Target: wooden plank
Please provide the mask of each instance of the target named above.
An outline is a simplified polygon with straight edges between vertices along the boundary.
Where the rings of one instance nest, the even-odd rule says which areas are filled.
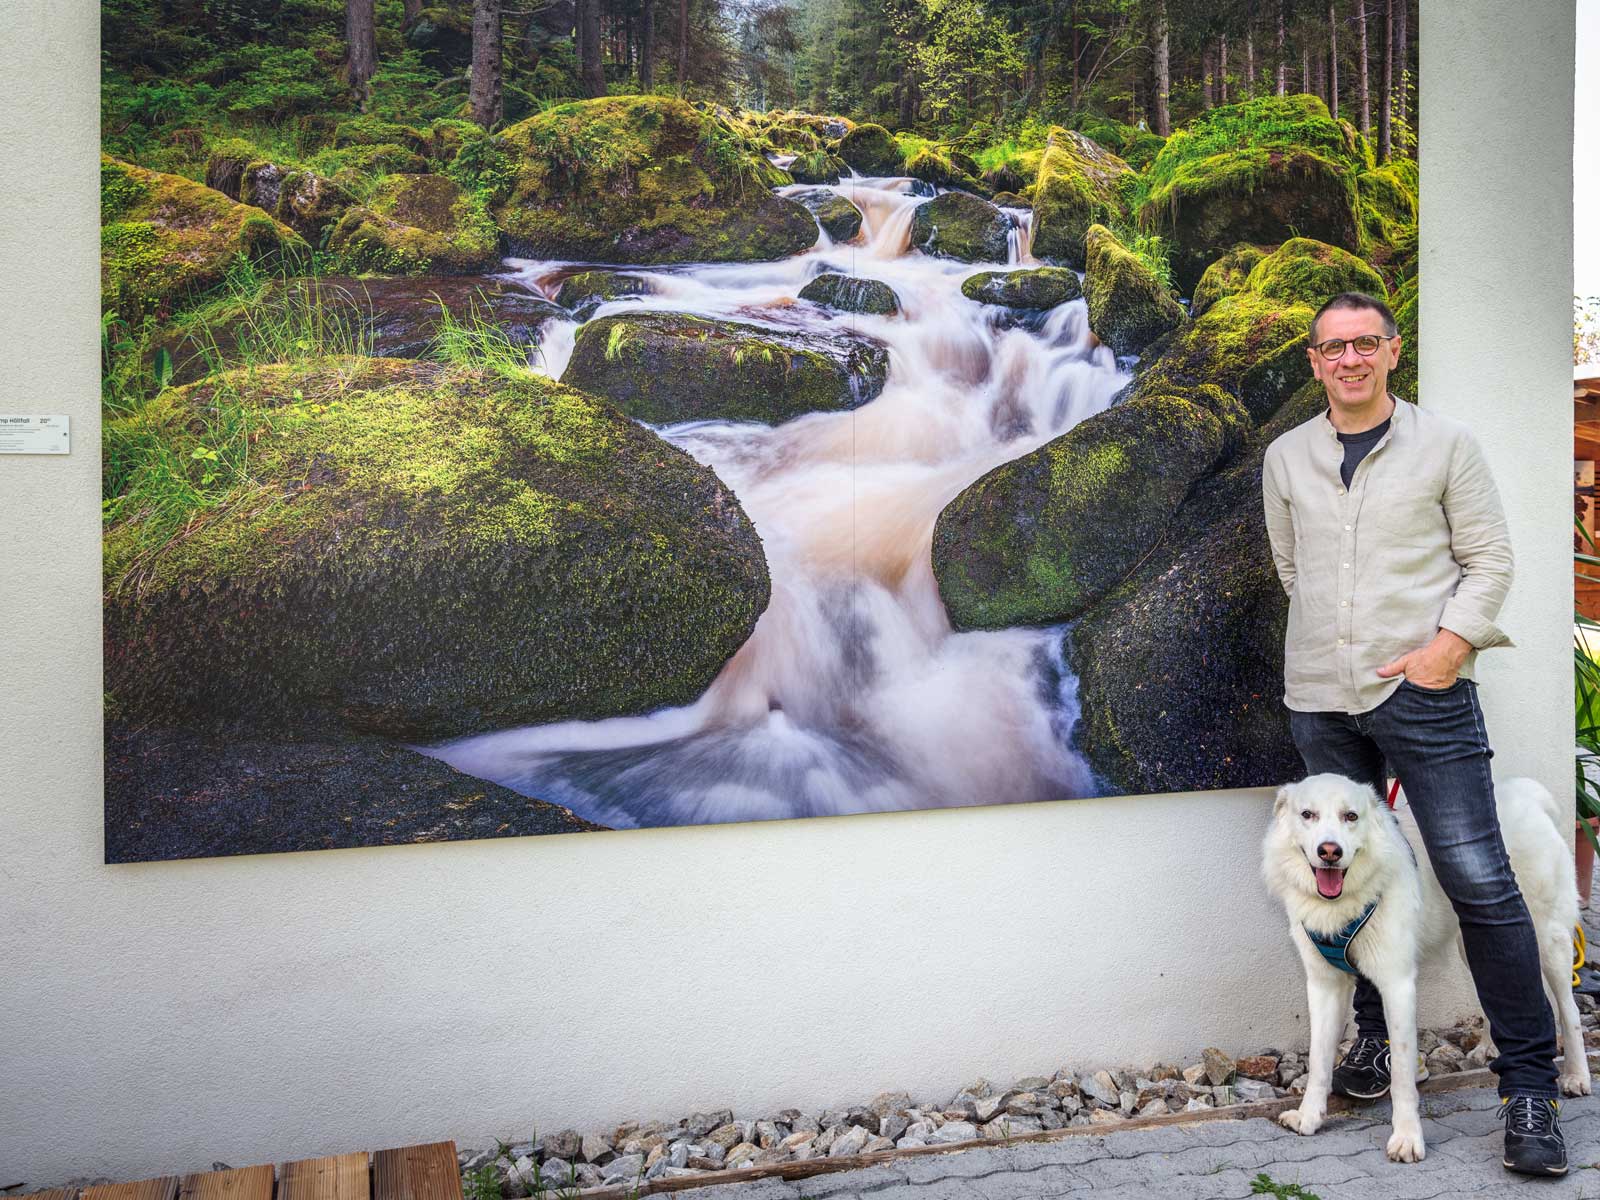
[[[83,1190],[82,1200],[176,1200],[180,1181],[175,1175],[136,1182],[89,1187]]]
[[[408,1147],[376,1151],[373,1164],[373,1200],[462,1200],[460,1173],[454,1141],[446,1141]]]
[[[273,1200],[274,1171],[270,1163],[256,1166],[186,1175],[182,1180],[177,1200]]]
[[[370,1200],[369,1159],[365,1152],[354,1153],[283,1163],[279,1169],[277,1200]]]
[[[78,1188],[56,1188],[19,1196],[14,1200],[71,1200],[78,1195]]]

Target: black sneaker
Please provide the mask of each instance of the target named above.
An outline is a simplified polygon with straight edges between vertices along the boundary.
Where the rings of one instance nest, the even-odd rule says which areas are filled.
[[[1345,1057],[1332,1073],[1331,1089],[1334,1093],[1352,1099],[1364,1101],[1376,1100],[1387,1094],[1390,1088],[1391,1078],[1390,1046],[1387,1040],[1369,1036],[1359,1036]],[[1416,1080],[1420,1083],[1429,1077],[1428,1069],[1419,1055]]]
[[[1503,1100],[1501,1114],[1505,1119],[1504,1167],[1513,1172],[1536,1176],[1561,1176],[1567,1173],[1567,1157],[1564,1139],[1558,1123],[1558,1106],[1555,1100],[1525,1095],[1513,1095]]]

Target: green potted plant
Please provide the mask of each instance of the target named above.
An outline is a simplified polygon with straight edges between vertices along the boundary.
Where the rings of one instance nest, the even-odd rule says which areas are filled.
[[[1595,855],[1600,848],[1600,624],[1574,610],[1575,711],[1576,725],[1575,779],[1577,830],[1575,853],[1578,891],[1582,905],[1588,906]],[[1600,549],[1582,522],[1576,519],[1575,579],[1600,582],[1600,555],[1583,552]]]

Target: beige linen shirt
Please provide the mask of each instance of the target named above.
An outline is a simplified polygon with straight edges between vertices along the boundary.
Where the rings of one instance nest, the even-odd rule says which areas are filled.
[[[1452,630],[1473,646],[1459,674],[1471,679],[1477,650],[1512,643],[1495,622],[1512,579],[1512,552],[1499,496],[1478,444],[1463,424],[1397,399],[1389,430],[1356,468],[1347,491],[1339,474],[1345,451],[1326,412],[1278,437],[1269,447],[1262,467],[1265,516],[1276,570],[1291,600],[1285,644],[1285,704],[1292,710],[1361,713],[1378,707],[1399,685],[1401,677],[1379,678],[1376,668],[1430,642],[1440,628]]]

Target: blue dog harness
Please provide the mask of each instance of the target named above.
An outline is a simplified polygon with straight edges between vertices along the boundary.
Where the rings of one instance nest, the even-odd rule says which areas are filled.
[[[1348,947],[1375,911],[1378,903],[1375,899],[1362,912],[1339,930],[1330,935],[1317,933],[1303,927],[1308,938],[1327,963],[1340,970],[1352,974],[1358,973],[1348,958]]]

